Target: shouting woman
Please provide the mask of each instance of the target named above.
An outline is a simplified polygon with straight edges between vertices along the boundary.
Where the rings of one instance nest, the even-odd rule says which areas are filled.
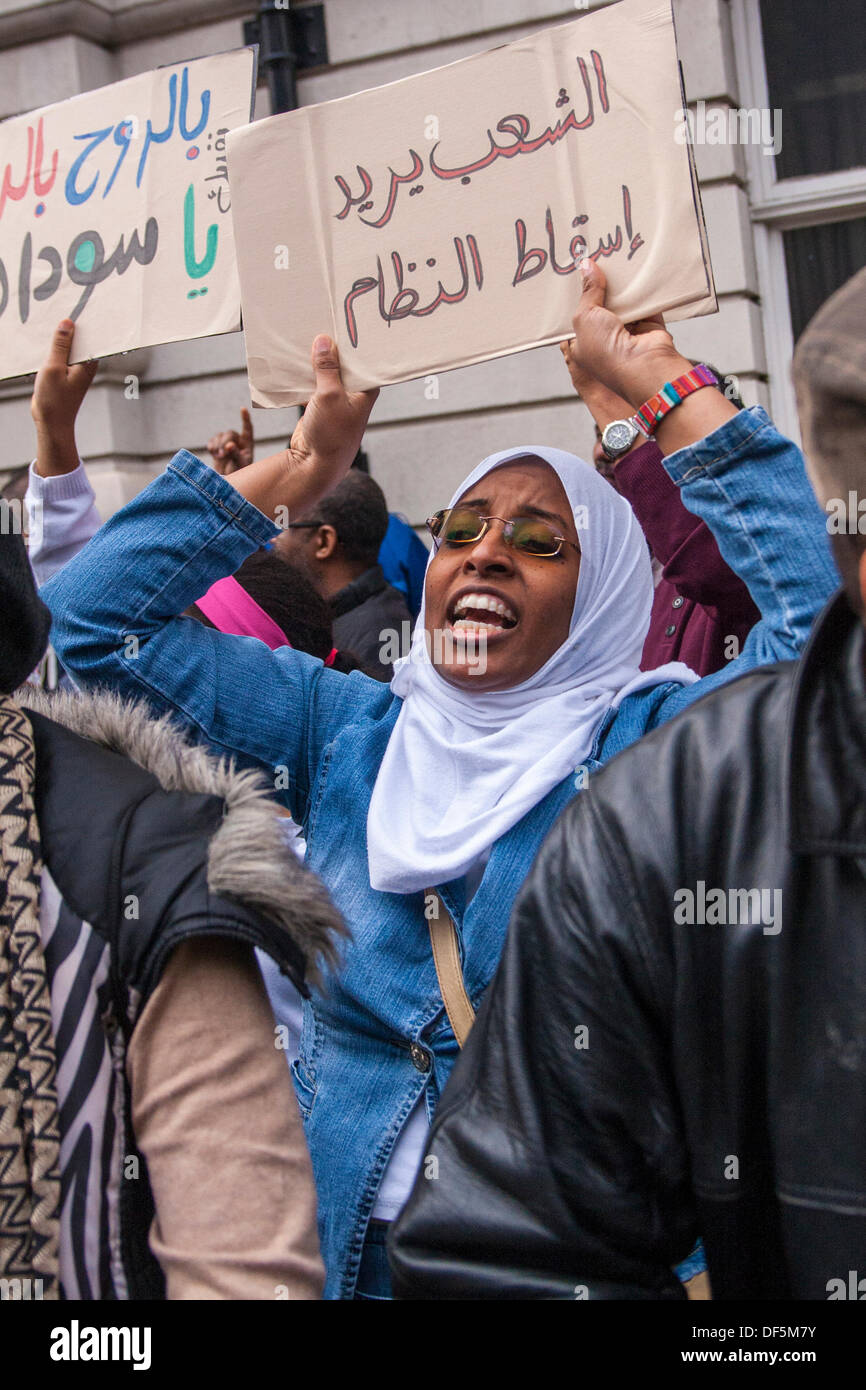
[[[650,415],[670,473],[688,506],[710,526],[730,567],[744,579],[762,616],[736,661],[701,683],[682,665],[641,673],[638,668],[653,596],[648,549],[629,507],[588,464],[554,449],[523,445],[485,459],[430,522],[433,539],[422,610],[409,656],[399,663],[390,689],[358,673],[340,675],[306,654],[208,630],[179,614],[200,594],[278,533],[271,516],[299,515],[334,487],[351,464],[377,393],[346,393],[331,340],[314,343],[317,389],[288,450],[224,477],[182,450],[162,476],[112,519],[45,589],[60,658],[82,684],[102,683],[173,712],[200,738],[244,764],[266,767],[280,799],[305,829],[308,864],[321,876],[350,928],[353,941],[304,1008],[300,1046],[291,1067],[316,1175],[327,1298],[390,1297],[383,1234],[399,1210],[423,1161],[428,1123],[473,1015],[499,961],[512,903],[552,822],[599,764],[718,684],[757,664],[795,657],[837,580],[820,514],[795,445],[781,437],[759,407],[741,412],[703,382],[656,321],[630,331],[604,307],[604,274],[585,262],[573,351],[584,368],[638,409],[674,380]],[[561,1058],[539,1057],[542,1069],[565,1064],[568,1038]]]

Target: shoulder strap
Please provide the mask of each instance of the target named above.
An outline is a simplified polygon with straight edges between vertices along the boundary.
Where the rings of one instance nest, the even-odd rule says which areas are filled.
[[[475,1019],[475,1012],[466,991],[462,973],[456,929],[452,918],[438,892],[432,888],[425,891],[425,906],[434,960],[442,998],[458,1044],[462,1049]]]

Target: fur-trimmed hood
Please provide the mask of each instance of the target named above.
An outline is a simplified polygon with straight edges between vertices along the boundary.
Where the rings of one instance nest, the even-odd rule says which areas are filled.
[[[349,934],[323,883],[299,862],[288,843],[264,776],[255,770],[238,770],[229,759],[219,758],[200,745],[193,744],[169,714],[156,718],[144,704],[107,692],[48,693],[26,685],[15,692],[18,703],[103,748],[123,756],[155,778],[162,790],[218,797],[224,802],[224,819],[209,841],[207,856],[207,883],[211,893],[236,900],[286,931],[303,956],[308,981],[316,982],[321,964],[335,962],[340,938]]]

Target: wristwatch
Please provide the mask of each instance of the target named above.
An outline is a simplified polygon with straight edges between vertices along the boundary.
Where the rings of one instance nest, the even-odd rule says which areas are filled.
[[[646,431],[641,428],[633,417],[610,422],[601,433],[601,446],[606,458],[611,461],[615,461],[621,457],[631,448],[638,436],[642,434],[646,437]]]
[[[688,372],[663,385],[657,393],[642,404],[633,417],[612,422],[606,427],[601,436],[602,451],[609,460],[616,461],[631,448],[640,433],[647,439],[652,439],[659,424],[667,414],[691,394],[707,386],[719,387],[719,380],[715,372],[705,364],[699,362]]]

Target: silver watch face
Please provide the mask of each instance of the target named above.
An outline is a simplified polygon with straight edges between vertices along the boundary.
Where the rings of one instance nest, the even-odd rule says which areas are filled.
[[[604,430],[602,436],[602,447],[608,458],[614,459],[620,456],[630,448],[638,433],[636,426],[630,420],[620,420],[610,423]]]

